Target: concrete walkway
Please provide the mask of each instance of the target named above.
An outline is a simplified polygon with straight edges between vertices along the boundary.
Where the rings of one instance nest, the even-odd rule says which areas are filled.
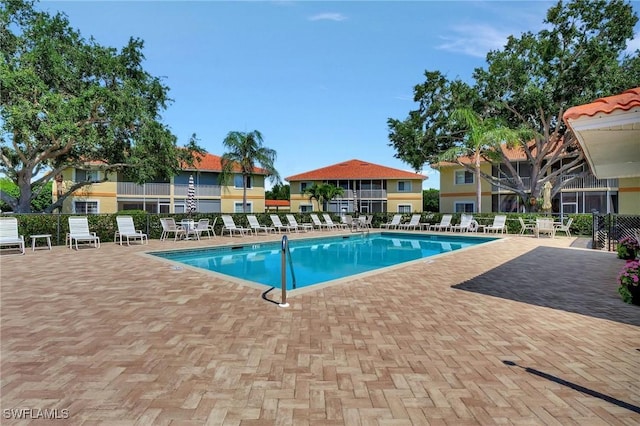
[[[1,393],[2,424],[27,424],[14,419],[19,415],[68,417],[53,424],[184,425],[493,425],[497,424],[618,425],[640,424],[640,307],[623,304],[616,291],[616,276],[623,263],[611,253],[573,248],[576,239],[509,236],[497,242],[459,251],[324,287],[289,295],[290,308],[281,308],[260,298],[264,288],[248,286],[191,268],[174,269],[171,264],[140,254],[144,251],[266,240],[265,236],[182,242],[151,241],[150,245],[125,247],[105,242],[100,249],[71,250],[62,246],[19,255],[0,255]]]

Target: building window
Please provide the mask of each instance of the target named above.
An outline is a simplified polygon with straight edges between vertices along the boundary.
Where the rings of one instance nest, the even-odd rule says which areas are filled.
[[[475,208],[475,203],[473,202],[455,202],[454,205],[454,211],[457,213],[473,213]]]
[[[241,202],[234,202],[234,213],[244,213],[243,208],[243,203]],[[246,202],[246,211],[247,213],[251,213],[253,212],[252,207],[252,202],[248,202],[247,204]]]
[[[243,188],[243,175],[237,173],[234,177],[234,184],[235,188]],[[252,186],[252,177],[248,175],[247,180],[247,184],[246,188],[251,190]]]
[[[92,181],[98,181],[99,179],[99,171],[95,170],[79,170],[78,168],[75,172],[75,181],[77,182]]]
[[[412,188],[411,181],[399,181],[397,184],[398,193],[399,192],[411,192]]]
[[[455,171],[455,184],[458,185],[469,184],[473,184],[474,182],[474,174],[468,171],[464,170],[457,170],[459,171]]]
[[[313,212],[313,205],[309,204],[301,204],[299,207],[300,212],[303,213]]]
[[[309,187],[312,185],[312,182],[300,182],[300,193],[304,193],[307,189]]]
[[[412,207],[409,203],[409,205],[398,205],[398,213],[411,213],[412,211]]]
[[[98,201],[74,201],[74,213],[81,214],[96,214],[99,212],[98,207]]]

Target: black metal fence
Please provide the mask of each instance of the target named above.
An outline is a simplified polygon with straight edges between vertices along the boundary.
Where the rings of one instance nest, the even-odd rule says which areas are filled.
[[[635,233],[640,231],[640,215],[599,214],[594,212],[593,217],[592,248],[597,249],[602,249],[610,251],[615,251],[617,247],[617,241],[625,237],[635,237]]]

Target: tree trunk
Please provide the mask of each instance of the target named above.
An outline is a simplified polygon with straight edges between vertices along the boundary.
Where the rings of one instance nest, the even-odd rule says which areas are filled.
[[[477,213],[482,213],[481,204],[481,200],[482,194],[481,189],[481,185],[480,162],[480,153],[476,150],[475,157],[475,176],[476,186],[477,208]]]
[[[17,183],[20,190],[20,194],[18,200],[15,210],[15,213],[31,213],[31,206],[30,204],[32,195],[31,182],[32,175],[32,171],[26,168],[25,168],[17,173]]]
[[[248,175],[243,175],[243,188],[242,209],[243,213],[246,213],[247,188],[248,182]]]

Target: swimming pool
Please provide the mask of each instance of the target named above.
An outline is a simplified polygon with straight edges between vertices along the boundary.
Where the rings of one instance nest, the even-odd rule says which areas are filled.
[[[388,233],[357,234],[324,238],[312,238],[288,241],[292,266],[287,261],[287,288],[291,290],[359,274],[488,242],[497,239],[486,237],[470,237],[450,235],[424,235]],[[281,288],[281,241],[253,244],[158,252],[150,253],[161,258],[269,286]]]

